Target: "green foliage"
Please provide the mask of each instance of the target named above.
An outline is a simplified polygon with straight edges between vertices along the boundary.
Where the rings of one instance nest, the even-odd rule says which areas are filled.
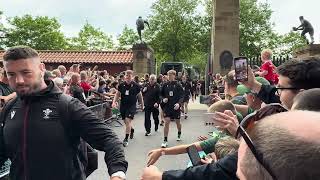
[[[113,43],[112,36],[109,36],[104,33],[101,29],[97,28],[94,27],[87,22],[86,23],[80,31],[78,35],[78,37],[74,37],[70,39],[69,40],[69,45],[68,49],[79,50],[105,50],[112,49],[114,45]]]
[[[294,50],[305,46],[306,44],[306,43],[305,39],[301,37],[301,36],[298,32],[294,32],[292,31],[284,35],[279,36],[279,43],[276,49],[274,49],[274,53],[281,56],[286,56],[292,54]]]
[[[0,21],[0,49],[3,49],[4,45],[5,31],[5,29],[3,23]],[[3,14],[2,10],[1,12],[0,10],[0,18],[1,20],[1,17]]]
[[[297,34],[287,33],[289,34],[281,35],[277,34],[274,30],[274,25],[271,20],[272,11],[268,3],[260,3],[256,0],[240,0],[240,54],[245,55],[250,57],[254,57],[259,54],[263,49],[268,48],[274,50],[274,55],[285,55],[292,54],[293,50],[304,45],[305,44]],[[212,19],[213,15],[213,5],[212,0],[204,0],[207,14],[207,18],[208,17]]]
[[[132,45],[137,42],[139,41],[139,37],[137,32],[130,28],[126,25],[125,26],[122,32],[118,37],[117,39],[119,43],[119,45],[117,49],[122,50],[128,49],[132,48]]]
[[[260,53],[264,48],[268,48],[272,49],[272,44],[270,40],[274,38],[276,35],[273,30],[274,25],[271,21],[272,10],[270,9],[270,5],[266,3],[258,3],[257,0],[240,0],[240,54],[245,55],[251,57],[256,55]]]
[[[19,17],[17,16],[13,18],[9,18],[9,23],[13,26],[6,29],[6,33],[4,41],[5,46],[10,47],[20,45],[26,45],[38,50],[55,50],[64,49],[66,46],[66,42],[65,38],[63,34],[60,30],[61,24],[54,18],[50,18],[46,16],[41,16],[33,17],[30,15],[24,15],[26,16]]]
[[[198,0],[159,0],[152,5],[152,14],[149,21],[152,29],[146,31],[146,35],[151,45],[156,51],[160,56],[170,58],[166,60],[179,61],[184,60],[190,57],[194,49],[195,41],[196,40],[194,31],[195,27],[194,18],[195,11],[198,4]]]

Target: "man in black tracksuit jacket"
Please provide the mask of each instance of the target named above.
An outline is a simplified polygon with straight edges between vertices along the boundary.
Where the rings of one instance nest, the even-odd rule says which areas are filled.
[[[40,62],[37,52],[31,48],[25,47],[15,47],[8,50],[4,56],[4,66],[7,71],[10,86],[17,92],[18,97],[10,109],[6,110],[5,123],[0,125],[0,167],[9,158],[12,162],[10,173],[10,180],[82,180],[86,179],[84,170],[79,158],[75,145],[79,145],[80,137],[90,144],[95,149],[106,152],[104,159],[108,167],[108,173],[112,176],[111,179],[124,179],[128,164],[125,158],[121,143],[113,131],[96,117],[91,110],[78,100],[73,98],[68,104],[66,112],[70,112],[67,116],[62,114],[59,109],[61,92],[58,87],[54,85],[52,81],[44,83],[43,76],[44,66]],[[67,120],[63,117],[69,117]]]
[[[156,132],[158,130],[159,120],[159,113],[160,95],[160,85],[156,82],[157,80],[155,75],[151,75],[149,79],[149,82],[144,85],[142,92],[143,95],[145,108],[144,107],[145,115],[145,124],[146,136],[149,136],[151,131],[151,122],[150,118],[151,114],[152,113],[154,121],[155,129]]]

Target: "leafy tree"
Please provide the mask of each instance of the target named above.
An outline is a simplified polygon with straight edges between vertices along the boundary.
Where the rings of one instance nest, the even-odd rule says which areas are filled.
[[[279,36],[278,40],[279,39],[277,48],[274,49],[274,53],[281,56],[286,56],[291,54],[297,49],[305,46],[306,44],[306,42],[304,38],[302,38],[300,34],[292,31],[288,33],[280,36]]]
[[[150,21],[151,29],[146,31],[147,40],[149,40],[151,45],[156,51],[158,57],[156,58],[159,59],[166,58],[166,60],[178,61],[182,61],[190,58],[195,47],[195,41],[194,22],[195,12],[197,7],[199,3],[197,0],[159,0],[152,5],[152,14],[149,21]]]
[[[0,38],[4,38],[4,35],[5,31],[3,23],[0,21]],[[0,20],[3,14],[2,10],[1,12],[0,10]]]
[[[4,45],[5,32],[5,28],[4,27],[3,22],[0,21],[0,49],[3,49]],[[1,18],[1,17],[3,14],[2,10],[1,12],[0,10],[0,20]]]
[[[49,50],[64,49],[66,45],[66,41],[64,35],[60,30],[61,24],[54,18],[50,18],[46,16],[41,16],[33,17],[30,15],[24,15],[26,16],[9,18],[9,23],[13,26],[6,29],[6,33],[4,41],[5,46],[9,47],[19,45],[26,45],[38,50]]]
[[[254,57],[261,52],[264,48],[268,48],[274,50],[275,55],[287,55],[291,53],[295,48],[300,47],[304,44],[299,37],[295,33],[291,32],[287,34],[283,35],[277,34],[274,30],[274,23],[271,22],[272,11],[268,3],[260,3],[256,0],[240,0],[240,54],[245,55],[250,57]],[[205,0],[206,11],[209,18],[213,19],[213,5],[212,0]]]
[[[117,39],[119,43],[118,49],[120,50],[129,49],[131,48],[133,44],[139,41],[139,37],[137,33],[137,32],[130,28],[126,25],[125,26],[122,32],[118,37]]]
[[[76,37],[69,39],[69,45],[68,49],[83,50],[105,50],[112,49],[114,45],[113,43],[112,36],[109,36],[104,33],[100,28],[96,28],[87,22],[86,23],[80,31],[78,35],[78,37]]]
[[[263,48],[268,48],[272,49],[274,48],[271,40],[277,37],[276,33],[272,30],[274,25],[271,20],[272,11],[268,3],[258,3],[257,0],[240,0],[240,54],[248,56],[254,56],[260,53]]]

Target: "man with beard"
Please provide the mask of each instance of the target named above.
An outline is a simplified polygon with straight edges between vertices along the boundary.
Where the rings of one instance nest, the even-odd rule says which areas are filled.
[[[30,179],[35,180],[82,180],[86,179],[85,168],[81,158],[81,153],[78,148],[80,143],[80,137],[90,144],[95,149],[106,152],[104,158],[108,168],[108,172],[111,176],[110,180],[123,180],[128,166],[121,143],[113,131],[96,117],[93,112],[77,99],[62,94],[59,88],[55,86],[53,82],[44,80],[45,66],[40,60],[37,52],[29,47],[14,47],[7,50],[3,57],[3,62],[7,75],[10,87],[16,92],[18,97],[9,103],[1,114],[0,133],[0,167],[9,158],[12,163],[10,170],[10,180]],[[58,106],[63,104],[66,106],[66,110]]]

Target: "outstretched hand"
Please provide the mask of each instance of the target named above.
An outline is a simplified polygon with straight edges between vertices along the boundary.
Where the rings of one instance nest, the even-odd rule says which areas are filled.
[[[219,127],[217,128],[227,130],[228,132],[234,136],[236,135],[237,129],[239,125],[239,122],[236,115],[235,115],[231,112],[233,111],[227,110],[223,112],[225,113],[217,112],[216,113],[217,116],[214,117],[214,123],[218,125]]]
[[[160,157],[161,155],[161,151],[163,150],[159,149],[154,149],[156,150],[152,150],[148,153],[148,157],[147,166],[148,166],[152,165],[157,162],[157,161]]]

